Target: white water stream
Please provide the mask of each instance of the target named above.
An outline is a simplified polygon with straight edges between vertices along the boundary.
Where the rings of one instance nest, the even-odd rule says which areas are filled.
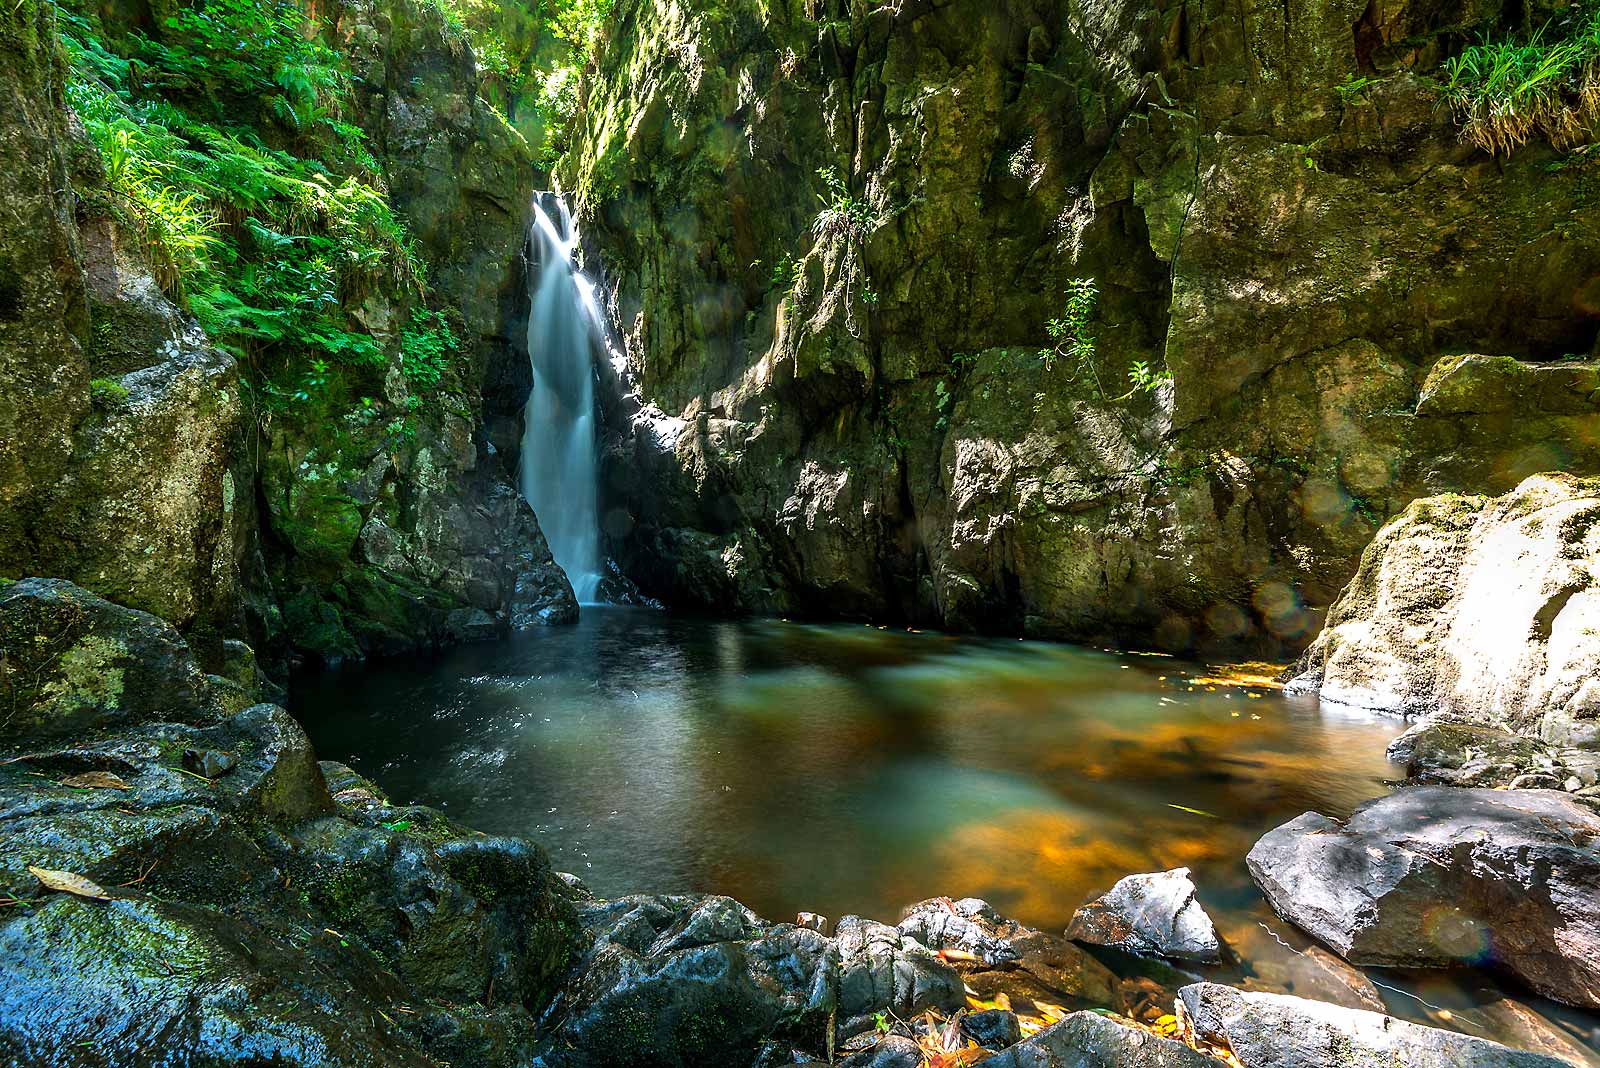
[[[529,278],[532,304],[527,337],[534,383],[524,414],[525,427],[521,450],[520,490],[535,512],[556,563],[565,571],[581,604],[598,600],[602,566],[597,511],[597,448],[593,362],[594,346],[603,335],[602,317],[593,286],[573,262],[579,236],[564,200],[550,193],[536,198],[532,240],[538,256]]]

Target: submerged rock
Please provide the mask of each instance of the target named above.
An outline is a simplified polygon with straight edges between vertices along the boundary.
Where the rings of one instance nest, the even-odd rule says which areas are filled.
[[[1542,1054],[1516,1050],[1481,1038],[1400,1021],[1381,1013],[1340,1007],[1285,995],[1244,992],[1207,982],[1182,989],[1178,1015],[1187,1035],[1229,1048],[1245,1068],[1390,1068],[1396,1064],[1412,1068],[1571,1068],[1565,1062]]]
[[[1222,959],[1222,943],[1211,920],[1196,899],[1197,890],[1186,867],[1160,873],[1130,875],[1120,880],[1108,893],[1076,910],[1065,936],[1071,939],[1136,953],[1204,963],[1219,963]]]
[[[1562,794],[1542,791],[1505,791],[1428,786],[1405,789],[1362,805],[1343,823],[1310,812],[1266,834],[1249,853],[1248,867],[1276,911],[1356,964],[1427,967],[1460,962],[1504,969],[1549,998],[1590,1009],[1600,1005],[1600,813]]]
[[[1501,498],[1446,496],[1417,500],[1381,531],[1363,556],[1360,570],[1329,613],[1327,625],[1304,656],[1289,688],[1320,693],[1323,699],[1399,713],[1447,712],[1490,726],[1505,725],[1565,745],[1600,742],[1600,481],[1558,474],[1532,476]]]

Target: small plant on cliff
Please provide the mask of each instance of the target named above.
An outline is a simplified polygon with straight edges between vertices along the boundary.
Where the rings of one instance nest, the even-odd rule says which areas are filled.
[[[1549,22],[1525,40],[1482,41],[1445,63],[1443,93],[1463,127],[1463,136],[1492,154],[1512,152],[1539,132],[1557,149],[1569,149],[1593,139],[1600,122],[1600,1],[1587,0],[1562,20]]]
[[[1039,357],[1047,371],[1053,369],[1058,359],[1068,359],[1079,369],[1089,366],[1095,354],[1095,342],[1090,326],[1098,301],[1098,292],[1095,280],[1091,278],[1078,278],[1069,283],[1066,303],[1061,317],[1050,321],[1046,326],[1051,345],[1039,351]]]
[[[813,222],[812,231],[818,237],[841,235],[859,241],[867,235],[876,219],[868,202],[851,194],[844,178],[836,168],[824,167],[816,171],[824,186],[824,192],[817,197],[824,206]]]
[[[437,387],[451,359],[461,346],[443,313],[419,309],[413,312],[410,324],[402,334],[401,354],[402,370],[412,391],[420,396],[429,393]]]

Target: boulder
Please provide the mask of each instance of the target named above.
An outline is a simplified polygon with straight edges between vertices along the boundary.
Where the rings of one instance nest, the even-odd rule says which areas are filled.
[[[1464,786],[1491,786],[1507,784],[1535,764],[1548,747],[1525,735],[1475,722],[1458,714],[1437,713],[1421,718],[1389,745],[1387,753],[1390,760],[1403,766],[1410,777],[1420,782]]]
[[[1085,1011],[1073,1013],[1061,1021],[983,1062],[986,1068],[1216,1068],[1218,1061],[1180,1042],[1151,1033],[1098,1013]]]
[[[766,1042],[776,1042],[820,1052],[826,1048],[827,1023],[838,1002],[840,959],[838,947],[818,933],[786,925],[769,925],[737,903],[722,897],[638,896],[580,905],[577,912],[593,945],[553,1008],[538,1064],[557,1068],[627,1066],[749,1065]]]
[[[318,929],[307,933],[301,946],[209,909],[153,899],[120,899],[102,903],[60,895],[0,926],[0,1061],[15,1064],[79,1064],[86,1048],[96,1050],[96,1063],[124,1066],[139,1064],[209,1065],[267,1063],[289,1068],[317,1068],[333,1063],[356,1068],[429,1068],[437,1062],[384,1017],[398,1018],[410,995],[372,955]]]
[[[899,929],[851,915],[839,919],[835,931],[840,961],[838,1004],[838,1029],[842,1038],[872,1029],[876,1014],[886,1010],[905,1020],[930,1008],[950,1012],[965,1005],[965,994],[961,977],[919,942],[905,935]]]
[[[1178,1006],[1181,1025],[1191,1041],[1202,1040],[1230,1049],[1243,1068],[1387,1068],[1402,1064],[1408,1068],[1571,1068],[1565,1062],[1539,1053],[1520,1051],[1477,1037],[1397,1020],[1385,1014],[1336,1006],[1286,995],[1243,992],[1209,982],[1183,988]]]
[[[1415,501],[1379,533],[1363,556],[1359,571],[1328,614],[1326,626],[1301,660],[1289,689],[1319,693],[1323,699],[1396,713],[1453,712],[1476,723],[1538,733],[1556,744],[1580,744],[1600,737],[1600,480],[1554,474],[1532,476],[1499,498],[1447,495]]]
[[[1222,943],[1211,920],[1196,899],[1197,890],[1186,867],[1160,873],[1131,875],[1120,880],[1109,892],[1075,911],[1065,937],[1129,952],[1203,963],[1219,963],[1222,959]]]
[[[980,898],[934,898],[909,907],[897,930],[932,950],[948,952],[967,987],[984,999],[998,994],[1077,1007],[1111,1006],[1127,1012],[1131,1001],[1142,996],[1142,980],[1124,981],[1077,944],[1009,920]]]
[[[1265,835],[1249,853],[1248,868],[1277,912],[1355,964],[1424,967],[1470,962],[1505,970],[1548,998],[1592,1009],[1600,1003],[1600,813],[1563,794],[1546,791],[1506,791],[1426,786],[1405,789],[1362,805],[1343,823],[1315,813],[1305,814]]]
[[[160,719],[189,720],[208,717],[208,682],[183,639],[169,624],[147,613],[116,605],[70,583],[55,579],[29,578],[0,587],[0,745],[30,737],[59,737],[101,728]]]

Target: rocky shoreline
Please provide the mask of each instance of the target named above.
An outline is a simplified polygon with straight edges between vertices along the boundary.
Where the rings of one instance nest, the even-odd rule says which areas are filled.
[[[65,582],[29,578],[0,590],[5,757],[0,768],[0,1051],[22,1064],[546,1065],[852,1065],[1142,1066],[1411,1064],[1548,1066],[1595,1063],[1592,1053],[1522,1006],[1521,1051],[1465,1034],[1393,1020],[1361,973],[1321,949],[1300,955],[1332,977],[1314,1000],[1206,981],[1209,965],[1228,955],[1184,870],[1130,877],[1081,910],[1065,936],[1025,928],[976,899],[923,901],[893,925],[855,916],[773,924],[726,897],[670,894],[597,899],[530,842],[480,835],[425,807],[391,805],[377,785],[339,764],[318,762],[298,724],[265,696],[247,649],[232,646],[232,677],[204,674],[182,637],[155,617],[111,604]],[[1586,797],[1413,785],[1363,807],[1342,826],[1311,813],[1265,836],[1250,865],[1277,911],[1356,964],[1489,964],[1554,999],[1593,1009],[1600,817]],[[1372,905],[1322,905],[1341,894],[1367,895]],[[1428,924],[1445,905],[1458,922]]]

